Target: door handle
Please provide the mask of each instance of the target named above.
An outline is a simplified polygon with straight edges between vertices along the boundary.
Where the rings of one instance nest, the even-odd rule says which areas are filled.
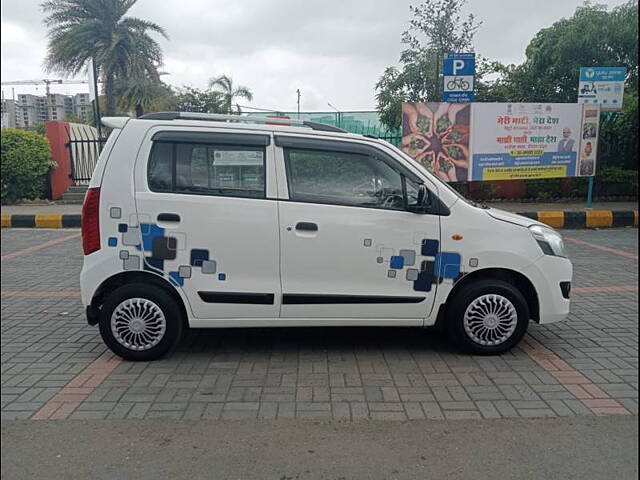
[[[157,220],[161,222],[180,222],[180,217],[178,214],[172,213],[161,213],[157,215]]]
[[[318,231],[318,226],[316,223],[308,222],[298,222],[296,225],[296,230],[301,231]]]

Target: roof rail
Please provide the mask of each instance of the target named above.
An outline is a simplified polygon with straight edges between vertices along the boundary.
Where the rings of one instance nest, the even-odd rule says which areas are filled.
[[[257,123],[264,123],[288,126],[290,125],[308,127],[314,130],[331,132],[348,133],[346,130],[330,125],[304,120],[273,117],[248,116],[224,114],[216,114],[193,112],[156,112],[143,115],[138,119],[159,120],[173,120],[177,119],[192,120],[218,121],[236,123],[236,122]]]

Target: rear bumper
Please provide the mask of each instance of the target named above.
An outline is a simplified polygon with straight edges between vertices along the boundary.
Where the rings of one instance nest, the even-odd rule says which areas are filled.
[[[565,319],[570,312],[570,301],[569,294],[573,271],[572,263],[569,259],[545,255],[524,269],[523,273],[532,281],[537,293],[539,305],[539,324],[546,324],[553,323]]]

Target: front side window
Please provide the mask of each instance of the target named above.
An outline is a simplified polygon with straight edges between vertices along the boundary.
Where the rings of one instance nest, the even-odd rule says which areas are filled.
[[[265,198],[265,151],[263,147],[167,142],[154,142],[148,167],[148,177],[149,187],[152,191],[194,194],[258,198]]]
[[[285,157],[288,179],[290,199],[296,201],[401,210],[405,210],[405,200],[403,190],[403,176],[382,160],[365,154],[301,149],[285,149]]]

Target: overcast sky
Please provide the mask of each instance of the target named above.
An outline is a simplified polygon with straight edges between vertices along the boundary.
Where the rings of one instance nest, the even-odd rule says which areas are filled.
[[[253,107],[296,110],[296,88],[302,91],[301,111],[329,110],[328,102],[341,110],[369,110],[375,108],[374,85],[386,66],[396,64],[402,47],[400,38],[410,19],[409,5],[419,3],[411,0],[139,0],[129,14],[154,21],[166,29],[171,39],[161,41],[165,56],[164,81],[175,86],[189,85],[203,89],[211,76],[227,73],[236,83],[248,86],[254,93]],[[474,13],[483,23],[475,38],[475,51],[481,55],[507,63],[520,63],[524,58],[524,51],[533,34],[562,17],[571,16],[582,0],[469,0],[466,11]],[[42,23],[41,0],[1,0],[2,8],[1,52],[2,56],[1,81],[49,78],[60,78],[55,74],[46,74],[42,67],[46,49],[46,32]],[[87,85],[69,86],[52,86],[52,92],[67,93],[87,91]],[[44,93],[44,88],[18,86],[14,93]],[[2,86],[5,97],[11,98],[11,87]],[[624,0],[608,0],[610,6],[621,4]]]

